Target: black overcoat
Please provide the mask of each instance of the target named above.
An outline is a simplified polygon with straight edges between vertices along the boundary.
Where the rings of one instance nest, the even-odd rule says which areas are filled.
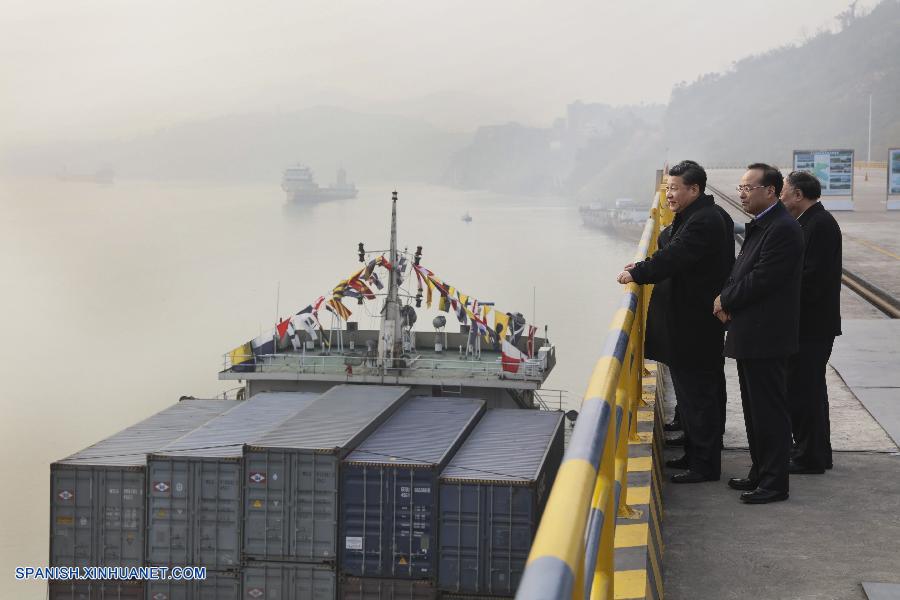
[[[715,367],[722,363],[723,343],[723,325],[712,313],[712,305],[732,267],[734,256],[733,221],[714,201],[711,195],[702,195],[683,211],[675,216],[674,223],[660,235],[661,247],[653,256],[636,264],[629,272],[638,284],[655,283],[649,305],[645,349],[645,356],[674,367]]]
[[[839,225],[831,213],[825,209],[821,202],[816,202],[797,219],[802,228],[805,247],[802,274],[800,318],[799,319],[799,336],[801,340],[828,339],[841,334],[840,300],[842,268],[842,235]]]
[[[747,224],[744,243],[721,293],[721,304],[731,317],[725,343],[725,355],[737,359],[776,358],[789,356],[798,350],[801,275],[803,256],[803,236],[800,226],[779,200],[768,212]]]

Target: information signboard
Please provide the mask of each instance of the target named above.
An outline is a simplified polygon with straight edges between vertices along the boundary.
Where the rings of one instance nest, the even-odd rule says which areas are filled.
[[[793,154],[793,170],[805,170],[815,175],[821,184],[822,190],[822,203],[830,210],[853,210],[853,192],[854,154],[853,150],[795,150]]]
[[[887,210],[900,210],[900,148],[889,149],[888,155],[887,168]]]

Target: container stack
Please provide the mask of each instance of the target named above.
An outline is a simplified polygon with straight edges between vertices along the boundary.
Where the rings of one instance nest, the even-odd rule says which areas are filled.
[[[438,588],[449,597],[456,594],[482,597],[513,596],[520,581],[536,530],[564,452],[563,441],[564,434],[563,413],[510,409],[495,409],[487,413],[440,476],[440,514]]]
[[[89,447],[51,465],[50,502],[50,565],[59,567],[114,566],[140,567],[145,563],[146,455],[162,448],[228,410],[238,405],[237,401],[185,399],[176,404]],[[100,594],[112,598],[143,598],[142,583],[119,583],[55,582],[50,587],[50,598],[61,600],[95,597]]]
[[[191,597],[239,598],[240,582],[232,576],[239,573],[241,565],[242,520],[243,444],[259,437],[286,419],[301,412],[317,398],[317,393],[260,393],[148,457],[148,515],[147,564],[151,566],[184,566],[207,567],[207,581],[163,585],[170,590],[154,590],[152,596],[156,600],[170,600],[184,594]],[[232,587],[237,596],[225,595]],[[193,587],[200,589],[198,593],[190,593]]]
[[[378,586],[382,588],[381,597],[407,597],[414,586],[400,583],[377,583],[350,578],[434,581],[437,571],[435,542],[438,530],[438,477],[484,412],[485,406],[482,400],[465,398],[415,397],[408,401],[390,418],[345,459],[341,475],[341,568],[352,597]],[[393,590],[386,595],[382,589],[387,585]],[[393,593],[397,588],[402,588],[400,596]]]
[[[474,398],[412,396],[409,387],[380,385],[338,385],[323,393],[263,392],[243,402],[188,399],[51,466],[51,566],[207,567],[206,580],[130,582],[54,582],[49,589],[50,600],[422,600],[511,597],[515,594],[540,517],[563,455],[563,414],[520,409],[485,410],[485,402]]]
[[[288,600],[333,600],[337,595],[338,524],[340,517],[339,485],[342,459],[381,425],[400,407],[410,388],[396,386],[340,385],[323,394],[305,410],[249,444],[243,449],[247,475],[244,479],[244,598]]]

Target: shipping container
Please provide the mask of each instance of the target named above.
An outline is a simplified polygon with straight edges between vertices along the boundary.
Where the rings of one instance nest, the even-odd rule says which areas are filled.
[[[484,401],[469,398],[413,397],[345,459],[341,475],[341,571],[348,576],[427,579],[436,577],[435,553],[437,549],[435,538],[438,532],[438,476],[484,411]]]
[[[77,582],[61,581],[50,581],[49,585],[48,600],[144,600],[144,583],[127,581],[117,582],[81,581]]]
[[[239,572],[221,572],[207,571],[207,576],[205,580],[180,581],[147,581],[146,586],[146,600],[241,600],[241,577]]]
[[[289,417],[299,413],[316,398],[318,393],[260,393],[159,451],[148,456],[148,508],[147,563],[154,566],[201,566],[220,571],[238,569],[241,559],[242,491],[242,444],[259,437]]]
[[[146,490],[146,454],[160,449],[226,411],[238,405],[237,401],[185,399],[176,404],[102,441],[51,465],[50,500],[50,566],[83,567],[89,566],[106,567],[122,566],[135,567],[144,565],[144,545]]]
[[[437,590],[431,581],[410,579],[406,580],[371,578],[346,577],[340,582],[339,600],[437,600]]]
[[[564,431],[563,413],[521,409],[495,409],[487,412],[440,476],[440,514],[438,588],[451,592],[505,596],[514,595],[522,575],[530,548],[551,487],[562,460]]]
[[[244,558],[250,560],[335,561],[337,556],[338,491],[340,460],[390,416],[409,391],[406,387],[361,385],[339,385],[323,394],[299,415],[286,421],[245,448],[244,509]]]
[[[243,600],[335,600],[337,587],[334,566],[319,564],[285,563],[268,563],[258,562],[249,564],[243,570]]]

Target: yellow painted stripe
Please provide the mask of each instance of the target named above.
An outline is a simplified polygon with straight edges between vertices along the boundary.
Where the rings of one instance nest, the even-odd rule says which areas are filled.
[[[644,364],[644,367],[649,371],[653,372],[657,371],[657,363],[649,363],[649,362]]]
[[[644,376],[643,379],[643,385],[647,386],[648,385],[656,385],[657,379],[655,376]]]
[[[552,556],[564,561],[575,573],[580,556],[583,552],[583,538],[597,473],[588,461],[577,459],[565,461],[560,467],[529,556],[529,562],[544,556]]]
[[[630,440],[629,444],[635,445],[644,444],[648,444],[652,443],[652,439],[653,431],[648,431],[646,432],[637,432],[637,440]]]
[[[643,456],[641,457],[633,457],[628,459],[628,466],[627,468],[628,472],[643,472],[650,471],[652,464],[652,456]]]
[[[654,422],[654,414],[652,410],[639,410],[638,413],[637,420],[640,422]]]
[[[654,527],[654,532],[653,537],[657,540],[660,550],[661,555],[664,550],[664,546],[660,527],[658,510],[654,509],[651,505],[651,515],[650,519],[652,520]]]
[[[649,504],[650,496],[650,486],[642,486],[638,487],[629,487],[627,493],[627,501],[631,504]]]
[[[647,545],[648,541],[648,523],[639,523],[637,524],[617,525],[615,531],[615,548],[625,548],[643,546]]]
[[[638,570],[630,570],[616,571],[614,577],[614,599],[619,600],[645,599],[647,575],[645,569]]]
[[[863,239],[843,233],[843,237],[844,237],[866,246],[880,253],[893,258],[900,260],[900,256],[889,251],[873,243]]]
[[[663,599],[663,591],[661,571],[657,560],[656,553],[657,542],[651,536],[648,541],[648,554],[650,555],[651,569],[652,567],[655,582],[656,594],[657,598],[661,600]]]

